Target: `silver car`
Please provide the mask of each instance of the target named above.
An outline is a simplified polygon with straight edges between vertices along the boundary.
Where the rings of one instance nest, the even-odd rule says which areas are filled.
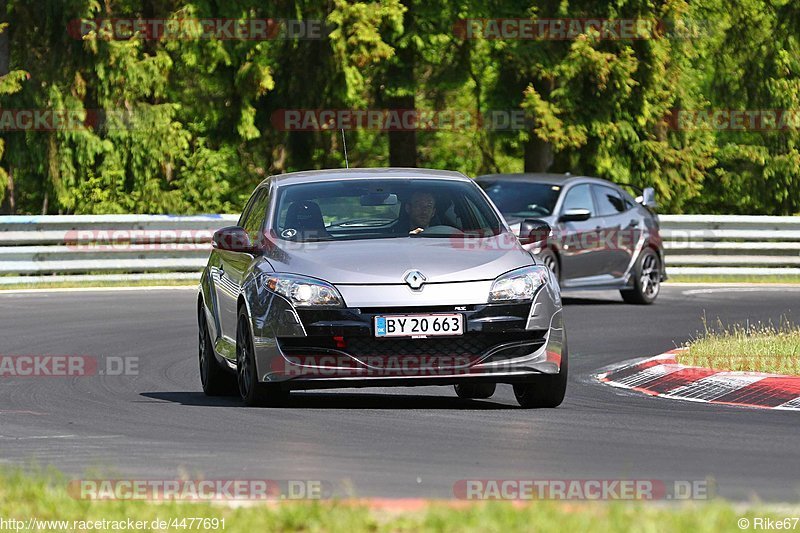
[[[627,303],[652,304],[659,294],[661,282],[666,279],[663,244],[660,234],[653,189],[647,187],[636,199],[615,183],[596,178],[563,174],[498,174],[481,176],[475,179],[485,191],[515,232],[529,232],[531,226],[546,222],[553,230],[548,237],[526,247],[554,272],[563,289],[617,289]]]
[[[343,169],[292,173],[269,177],[254,190],[237,224],[215,232],[212,251],[201,281],[197,305],[199,325],[199,358],[202,387],[207,395],[238,393],[247,405],[275,404],[286,400],[290,390],[343,387],[453,385],[460,398],[489,398],[499,382],[511,384],[522,407],[556,407],[562,402],[566,388],[568,352],[558,283],[552,272],[525,250],[480,187],[461,173],[418,169]],[[550,228],[542,222],[537,233],[546,236]]]

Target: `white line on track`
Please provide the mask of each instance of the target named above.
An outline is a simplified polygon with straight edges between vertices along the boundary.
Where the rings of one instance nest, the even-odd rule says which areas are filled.
[[[748,287],[719,287],[713,288],[695,289],[682,291],[682,295],[721,293],[754,292],[800,292],[800,287],[794,286],[786,286],[778,287],[774,286],[762,287],[757,287],[752,286]]]
[[[117,438],[121,437],[116,435],[102,436],[85,436],[73,435],[56,435],[34,436],[24,436],[20,437],[0,435],[0,440],[33,440],[56,439],[80,439],[84,440]]]

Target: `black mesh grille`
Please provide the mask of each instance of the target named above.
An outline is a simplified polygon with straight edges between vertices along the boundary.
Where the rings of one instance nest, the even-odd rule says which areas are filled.
[[[453,356],[476,355],[482,354],[487,349],[497,343],[483,335],[466,335],[462,337],[418,339],[379,339],[371,337],[355,337],[348,340],[347,352],[354,356],[400,356],[404,355],[425,356]]]
[[[346,347],[335,348],[330,337],[280,339],[281,348],[287,353],[304,354],[318,353],[333,349],[345,352],[355,357],[374,356],[384,357],[409,356],[449,357],[456,356],[479,356],[498,345],[525,341],[526,347],[507,348],[503,350],[503,355],[507,357],[517,354],[522,355],[530,353],[531,347],[543,343],[542,336],[529,331],[508,333],[472,333],[457,337],[417,339],[405,338],[379,338],[363,336],[346,337]]]

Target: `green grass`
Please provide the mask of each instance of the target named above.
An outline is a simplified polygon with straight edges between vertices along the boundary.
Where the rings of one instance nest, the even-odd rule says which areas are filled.
[[[800,515],[798,508],[736,507],[720,500],[678,504],[651,504],[639,502],[561,502],[535,501],[520,505],[509,502],[489,502],[452,506],[439,502],[419,511],[399,511],[371,510],[362,504],[332,501],[277,503],[236,507],[204,503],[105,501],[77,500],[67,494],[65,477],[56,473],[30,476],[15,471],[0,473],[0,518],[74,521],[123,521],[129,518],[150,523],[155,519],[205,518],[223,520],[225,533],[263,531],[346,532],[406,532],[429,531],[443,532],[568,531],[598,531],[697,532],[740,531],[736,521],[742,518],[768,517],[777,520]],[[210,529],[193,528],[189,531],[215,531]],[[70,525],[66,531],[80,531]],[[167,528],[163,531],[187,531]],[[150,527],[140,531],[154,531]]]
[[[682,283],[752,283],[795,284],[800,283],[800,275],[767,275],[763,276],[745,275],[670,275],[667,282]]]
[[[800,375],[800,327],[784,321],[777,327],[771,324],[739,325],[723,325],[720,320],[713,330],[706,323],[705,332],[687,344],[688,350],[680,353],[677,357],[678,362],[685,365],[706,367],[720,370],[749,371],[796,375]]]

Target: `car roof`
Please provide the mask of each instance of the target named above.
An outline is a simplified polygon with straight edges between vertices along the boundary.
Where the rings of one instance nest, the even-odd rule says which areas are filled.
[[[475,180],[482,181],[498,180],[501,179],[505,181],[520,181],[558,185],[565,185],[577,181],[593,182],[613,185],[613,183],[597,178],[579,175],[548,173],[510,173],[506,174],[492,174],[479,176]]]
[[[444,179],[462,181],[470,181],[470,178],[459,172],[419,168],[407,168],[393,167],[391,168],[360,168],[315,170],[273,175],[265,179],[262,183],[272,182],[279,186],[283,186],[292,184],[339,180],[362,179],[376,178],[381,179]]]

